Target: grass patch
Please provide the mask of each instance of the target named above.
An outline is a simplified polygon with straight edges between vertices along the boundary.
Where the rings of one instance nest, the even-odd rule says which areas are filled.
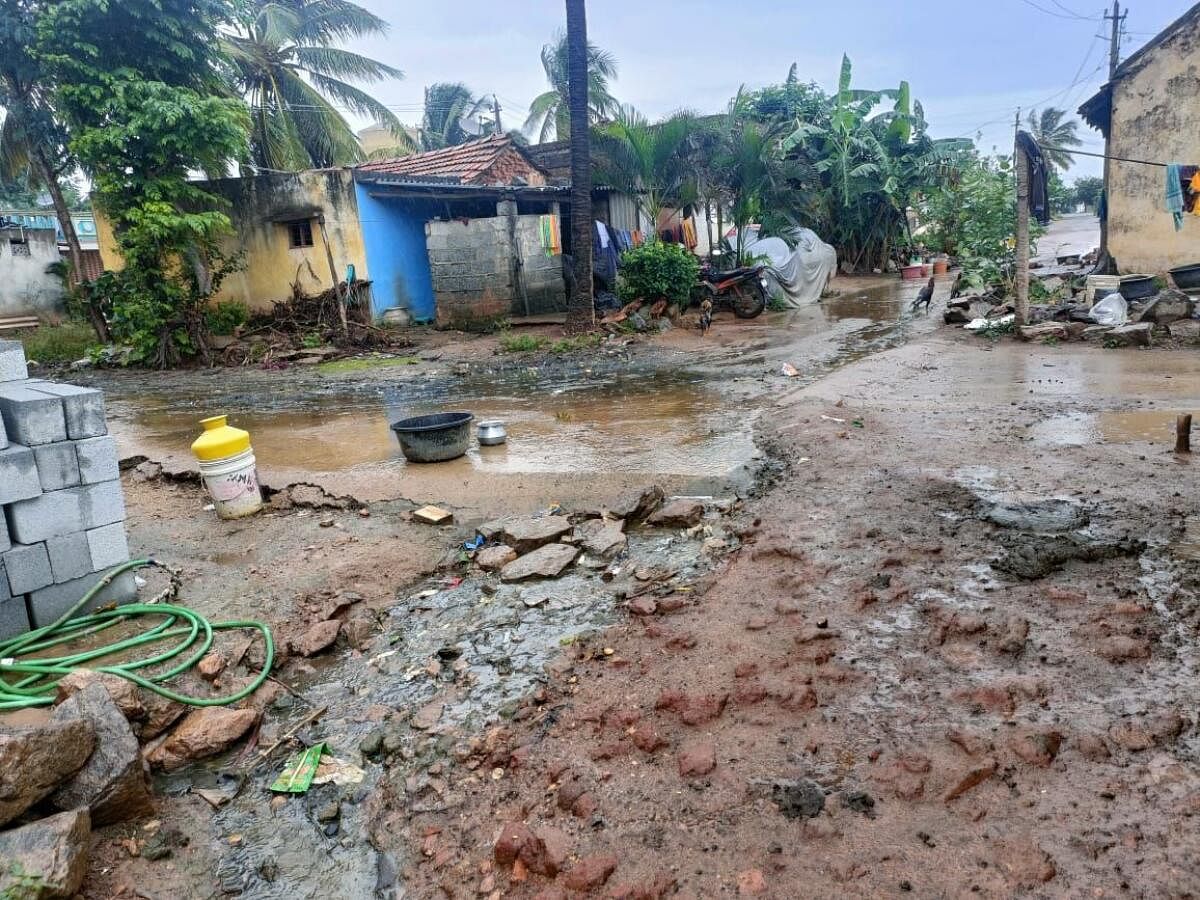
[[[604,339],[604,335],[599,333],[589,333],[555,341],[550,346],[550,352],[557,354],[563,354],[583,349],[598,347]]]
[[[505,334],[500,339],[500,351],[507,353],[535,352],[546,348],[551,343],[548,338],[542,336],[523,334],[519,335],[511,334]]]
[[[0,334],[0,338],[18,340],[23,343],[27,359],[43,364],[55,364],[70,363],[88,356],[89,349],[98,343],[95,334],[89,323],[68,321],[60,325],[45,325],[38,328]]]
[[[317,366],[318,373],[324,375],[344,374],[402,366],[419,365],[419,358],[410,356],[400,357],[369,357],[349,358],[322,363]]]

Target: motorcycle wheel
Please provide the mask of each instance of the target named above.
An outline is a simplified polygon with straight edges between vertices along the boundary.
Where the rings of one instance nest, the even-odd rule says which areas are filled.
[[[767,303],[766,293],[758,283],[745,283],[731,288],[731,306],[736,317],[744,319],[756,318],[765,310]]]

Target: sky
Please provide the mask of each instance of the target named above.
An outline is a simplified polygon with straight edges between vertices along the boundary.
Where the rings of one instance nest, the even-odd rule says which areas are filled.
[[[751,89],[783,80],[794,61],[801,79],[834,88],[843,51],[853,60],[855,86],[873,89],[891,87],[906,79],[923,105],[933,137],[975,137],[983,151],[1011,152],[1015,111],[1051,105],[1073,111],[1106,80],[1110,24],[1096,0],[919,0],[901,5],[893,0],[841,0],[831,3],[767,2],[751,3],[711,0],[612,0],[589,3],[589,39],[615,55],[620,69],[612,93],[653,119],[679,109],[720,112],[742,84]],[[424,0],[420,2],[358,1],[392,24],[387,37],[355,42],[352,48],[404,70],[404,80],[379,83],[369,89],[407,123],[418,123],[425,84],[439,81],[463,81],[478,95],[497,95],[506,130],[524,123],[530,101],[546,87],[538,53],[565,21],[563,0]],[[1126,58],[1191,7],[1181,0],[1130,0],[1121,57]],[[1067,179],[1101,173],[1101,160],[1078,157]],[[1102,137],[1081,122],[1079,132],[1087,151],[1102,151]]]

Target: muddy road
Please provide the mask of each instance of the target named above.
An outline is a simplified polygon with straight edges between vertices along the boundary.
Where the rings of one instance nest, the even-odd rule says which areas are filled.
[[[715,328],[706,340],[682,329],[579,356],[511,358],[489,338],[415,350],[419,362],[347,372],[102,374],[123,451],[183,470],[195,420],[217,410],[247,418],[268,484],[303,482],[252,523],[215,523],[196,484],[126,471],[132,548],[183,568],[183,601],[216,619],[257,614],[273,623],[283,643],[334,608],[346,619],[333,652],[281,666],[257,740],[265,747],[316,708],[329,710],[298,735],[362,769],[362,780],[273,801],[260,770],[215,809],[199,792],[226,789],[238,752],[160,779],[157,819],[98,833],[88,896],[573,896],[581,891],[623,897],[819,894],[829,896],[1187,896],[1200,889],[1198,742],[1193,705],[1200,553],[1188,527],[1197,509],[1195,468],[1170,454],[1174,414],[1200,406],[1200,362],[1194,353],[988,344],[907,316],[908,297],[890,287],[845,288],[818,308]],[[698,527],[632,529],[614,566],[578,564],[565,578],[510,586],[465,561],[460,546],[489,517],[588,508],[655,481],[672,494],[705,496]],[[436,471],[406,466],[389,442],[388,420],[451,405],[507,419],[512,437],[500,456],[483,449]],[[136,849],[163,827],[187,837],[168,859],[149,860]],[[440,530],[411,521],[411,509],[429,501],[454,509],[456,523]]]

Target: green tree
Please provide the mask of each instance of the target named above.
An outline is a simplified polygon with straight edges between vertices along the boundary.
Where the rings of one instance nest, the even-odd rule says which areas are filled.
[[[463,83],[442,83],[434,83],[426,88],[420,138],[422,150],[432,150],[457,145],[480,136],[468,132],[464,129],[464,119],[477,115],[488,107],[488,101],[484,98],[475,97],[469,88]]]
[[[1104,179],[1096,176],[1084,176],[1077,179],[1073,185],[1073,192],[1075,201],[1084,204],[1087,209],[1095,211],[1099,205],[1100,199],[1104,191]]]
[[[221,47],[233,65],[236,90],[245,97],[251,108],[251,156],[254,164],[266,168],[287,170],[348,164],[362,159],[362,151],[353,130],[336,104],[390,128],[401,147],[410,141],[397,117],[385,105],[351,82],[373,83],[388,78],[403,78],[400,70],[335,45],[340,41],[385,34],[388,27],[385,21],[348,0],[251,0],[221,36]]]
[[[541,61],[550,89],[533,99],[524,128],[540,142],[568,139],[571,131],[569,111],[568,62],[568,42],[566,33],[561,33],[553,43],[544,45],[541,52]],[[586,49],[587,75],[587,119],[590,124],[595,124],[617,115],[621,106],[610,93],[609,82],[617,78],[617,61],[613,55],[589,42]]]
[[[69,133],[52,106],[53,82],[44,64],[33,52],[37,21],[48,5],[42,0],[0,0],[0,106],[6,111],[0,127],[0,182],[11,184],[20,181],[29,189],[44,187],[50,196],[60,228],[67,242],[73,271],[83,271],[80,243],[69,213],[70,206],[61,184],[78,166],[68,147]],[[106,337],[103,318],[93,314],[93,324],[102,340]]]
[[[231,227],[220,200],[189,180],[189,172],[224,175],[232,159],[246,159],[249,120],[244,103],[226,93],[217,66],[218,27],[227,24],[228,5],[219,0],[58,0],[38,21],[38,50],[56,84],[55,104],[72,133],[71,147],[94,184],[94,200],[112,224],[125,267],[98,280],[93,292],[107,304],[115,337],[132,344],[136,361],[164,366],[176,363],[183,355],[205,351],[202,307],[231,266],[218,249],[218,241]]]
[[[1064,171],[1074,163],[1074,157],[1065,148],[1082,146],[1082,141],[1077,135],[1078,122],[1073,119],[1067,119],[1065,110],[1047,106],[1041,110],[1031,110],[1028,117],[1030,133],[1042,148],[1043,153],[1051,167]]]
[[[640,210],[656,228],[663,209],[679,202],[684,186],[692,176],[688,151],[690,138],[696,128],[694,116],[681,112],[653,125],[630,105],[621,108],[613,121],[596,127],[593,131],[596,157],[595,172],[604,183],[622,190],[633,196]]]

